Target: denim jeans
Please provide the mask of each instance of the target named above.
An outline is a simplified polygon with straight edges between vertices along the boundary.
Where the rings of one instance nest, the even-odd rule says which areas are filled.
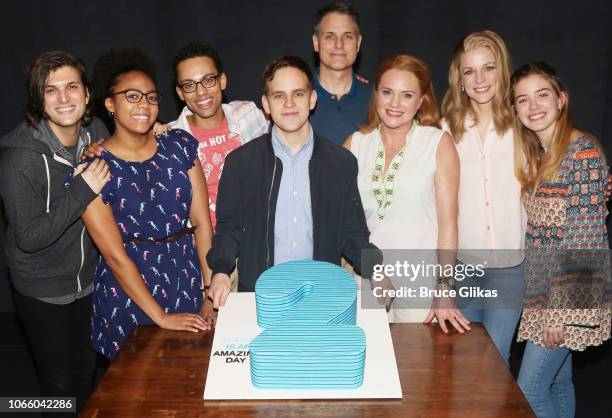
[[[524,353],[518,378],[518,382],[533,411],[538,418],[573,418],[575,413],[575,396],[572,378],[572,353],[566,348],[547,349],[528,340]]]
[[[509,366],[510,351],[522,309],[522,301],[524,288],[523,271],[523,263],[516,266],[504,268],[492,268],[484,269],[485,276],[457,282],[457,291],[462,287],[478,287],[484,290],[497,291],[499,297],[488,300],[478,297],[473,299],[467,298],[460,298],[459,305],[462,313],[469,321],[482,323],[505,363]]]

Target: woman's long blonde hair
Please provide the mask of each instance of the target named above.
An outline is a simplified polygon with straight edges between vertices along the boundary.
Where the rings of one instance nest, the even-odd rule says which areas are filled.
[[[384,60],[378,67],[374,85],[374,90],[378,90],[382,76],[388,71],[394,69],[411,72],[417,78],[423,99],[421,106],[414,118],[421,126],[429,126],[440,127],[440,117],[432,81],[431,71],[425,62],[418,58],[407,54],[399,54]],[[366,125],[359,126],[362,133],[368,133],[380,126],[381,121],[376,109],[376,98],[374,93],[370,101],[368,113],[368,121]]]
[[[515,105],[515,89],[518,83],[525,78],[532,75],[537,75],[542,77],[550,83],[555,94],[559,97],[564,94],[566,98],[557,118],[550,144],[550,148],[546,154],[535,132],[529,129],[522,124],[514,111],[515,152],[514,156],[515,162],[515,174],[522,186],[524,192],[533,192],[541,181],[553,181],[558,175],[560,164],[570,144],[574,127],[570,116],[569,105],[569,96],[565,87],[553,68],[542,62],[525,65],[514,72],[511,78],[511,100]]]
[[[466,131],[465,119],[468,114],[474,119],[474,123],[478,124],[477,115],[472,109],[470,99],[462,89],[461,74],[461,58],[464,53],[480,48],[488,48],[494,56],[498,73],[497,88],[492,104],[493,125],[500,136],[512,127],[512,114],[509,97],[509,80],[511,72],[511,60],[505,43],[501,37],[493,31],[486,30],[479,32],[474,32],[463,38],[454,51],[451,62],[448,75],[449,87],[442,100],[442,114],[455,141],[459,142]]]

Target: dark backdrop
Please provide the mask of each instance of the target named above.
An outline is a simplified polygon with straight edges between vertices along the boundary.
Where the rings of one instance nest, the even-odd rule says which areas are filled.
[[[8,132],[22,119],[25,102],[24,80],[25,69],[35,56],[47,50],[63,49],[81,56],[90,69],[97,55],[111,48],[139,46],[152,55],[158,63],[159,86],[168,99],[162,106],[160,118],[169,121],[176,116],[178,105],[175,98],[170,63],[175,50],[191,40],[209,43],[218,48],[223,58],[229,80],[228,99],[254,99],[258,104],[261,87],[260,74],[265,64],[273,57],[284,54],[295,54],[313,61],[311,38],[314,12],[328,1],[255,1],[243,0],[221,1],[184,0],[179,2],[144,0],[120,1],[85,1],[81,0],[47,1],[21,0],[2,3],[0,7],[0,84],[0,136]],[[612,13],[609,0],[555,1],[520,0],[497,2],[491,0],[447,1],[426,0],[386,1],[357,0],[353,2],[361,15],[363,40],[358,72],[372,80],[377,62],[394,53],[405,52],[419,56],[428,62],[433,72],[437,93],[440,98],[447,86],[446,77],[451,52],[461,37],[471,31],[493,29],[507,41],[515,66],[542,59],[555,66],[570,90],[574,117],[579,126],[597,135],[610,153],[612,137]],[[576,357],[579,404],[582,416],[604,416],[610,411],[607,384],[589,385],[608,373],[600,368],[610,370],[610,343]],[[0,313],[13,311],[4,263],[0,256]],[[4,229],[0,223],[0,242],[4,241]],[[587,396],[599,401],[579,402]]]
[[[22,118],[25,101],[25,70],[36,55],[48,50],[63,49],[81,56],[90,69],[99,54],[111,48],[139,46],[152,55],[158,64],[159,86],[167,98],[161,108],[160,118],[167,121],[175,118],[179,105],[173,87],[172,56],[178,48],[190,41],[210,43],[220,50],[229,80],[227,99],[248,99],[260,102],[261,81],[260,75],[265,64],[273,57],[284,54],[295,54],[314,62],[311,39],[314,12],[327,0],[315,0],[308,2],[234,0],[230,1],[186,0],[179,2],[143,0],[121,1],[90,1],[70,0],[56,1],[14,0],[2,5],[0,32],[0,80],[2,87],[0,98],[0,136],[10,131]],[[496,30],[506,40],[516,66],[535,60],[543,60],[555,66],[570,90],[574,116],[578,125],[601,138],[609,153],[612,134],[612,9],[608,0],[570,1],[566,0],[546,1],[518,0],[497,3],[490,0],[437,0],[384,1],[358,0],[353,2],[361,15],[363,39],[358,71],[369,79],[373,78],[377,62],[391,54],[406,52],[425,58],[432,70],[439,99],[447,87],[447,71],[451,53],[462,36],[472,31],[487,29]],[[3,262],[0,258],[0,312],[13,311]],[[5,236],[0,220],[0,240]]]
[[[57,2],[22,0],[5,3],[1,12],[0,80],[2,87],[0,98],[0,135],[4,135],[22,120],[25,103],[25,70],[33,58],[44,51],[62,49],[80,55],[90,69],[99,54],[111,48],[139,46],[153,56],[158,64],[158,82],[167,99],[161,107],[160,119],[168,121],[175,118],[179,105],[173,86],[172,56],[179,47],[191,41],[210,43],[220,50],[229,80],[227,99],[248,99],[260,102],[261,81],[260,75],[265,64],[273,57],[284,54],[295,54],[314,62],[311,39],[314,12],[328,1],[318,0],[307,2],[233,0],[229,1],[208,1],[186,0],[179,2],[142,0],[124,1],[92,1],[66,0]],[[439,99],[447,87],[447,71],[451,53],[462,36],[472,31],[491,29],[502,35],[508,44],[515,66],[535,60],[543,60],[555,66],[570,90],[574,117],[578,125],[600,137],[609,154],[612,135],[612,11],[609,0],[557,1],[516,0],[497,4],[489,0],[447,1],[424,0],[386,1],[357,0],[353,2],[361,15],[363,39],[358,71],[367,78],[373,79],[377,62],[391,54],[406,52],[424,58],[430,65]],[[3,261],[0,257],[0,312],[13,311]],[[5,231],[0,227],[0,241]]]
[[[1,13],[0,79],[4,83],[0,102],[0,134],[6,133],[21,120],[25,99],[24,88],[25,68],[37,54],[52,49],[63,49],[81,56],[90,69],[97,55],[111,48],[137,46],[151,54],[158,64],[159,86],[167,98],[161,109],[161,118],[168,120],[175,118],[177,109],[170,62],[176,49],[190,41],[210,43],[219,49],[229,78],[228,99],[243,98],[259,101],[261,87],[260,74],[265,64],[273,57],[284,54],[296,54],[313,62],[311,37],[314,11],[328,1],[316,0],[306,2],[237,0],[227,1],[186,0],[181,2],[143,0],[121,1],[88,1],[67,0],[54,2],[24,0],[7,2]],[[612,94],[612,12],[608,0],[564,1],[515,0],[510,2],[437,0],[381,1],[358,0],[353,2],[361,15],[363,40],[359,72],[371,80],[380,59],[403,51],[424,58],[431,67],[437,92],[440,97],[447,87],[446,79],[450,55],[459,39],[468,32],[485,29],[495,30],[506,40],[516,66],[535,60],[544,60],[556,67],[571,92],[575,118],[579,125],[604,139],[612,136],[610,113]]]

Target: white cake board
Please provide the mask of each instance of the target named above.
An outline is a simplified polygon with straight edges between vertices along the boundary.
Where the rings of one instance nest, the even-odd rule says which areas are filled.
[[[366,359],[363,385],[355,389],[331,389],[317,390],[297,389],[279,390],[257,389],[251,383],[249,358],[246,354],[249,342],[261,332],[256,322],[256,307],[254,293],[231,293],[224,308],[220,309],[214,338],[206,383],[203,397],[207,400],[283,399],[340,399],[403,398],[386,312],[382,309],[359,309],[358,303],[357,324],[364,330],[366,337]]]

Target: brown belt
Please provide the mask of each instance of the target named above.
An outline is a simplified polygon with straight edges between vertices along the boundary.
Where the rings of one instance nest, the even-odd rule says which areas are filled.
[[[194,233],[196,226],[185,228],[176,233],[176,234],[159,239],[148,239],[130,238],[124,242],[139,243],[147,243],[160,244],[169,243],[177,241],[186,235],[190,235]]]

